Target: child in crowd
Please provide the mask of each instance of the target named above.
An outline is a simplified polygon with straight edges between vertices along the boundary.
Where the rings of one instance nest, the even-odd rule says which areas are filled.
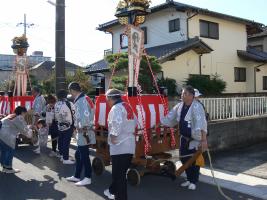
[[[51,157],[60,157],[60,155],[57,151],[58,143],[58,128],[57,123],[55,119],[55,105],[57,101],[56,97],[52,95],[48,95],[47,98],[46,115],[46,123],[49,128],[49,134],[51,137],[52,146],[52,150],[49,155]]]
[[[37,149],[34,150],[35,153],[40,154],[41,152],[45,152],[47,148],[48,134],[48,129],[46,125],[46,123],[44,119],[39,119],[37,123],[38,137],[38,145]]]

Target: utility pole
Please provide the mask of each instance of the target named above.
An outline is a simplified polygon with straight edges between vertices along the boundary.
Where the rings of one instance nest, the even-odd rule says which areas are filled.
[[[18,26],[23,25],[24,29],[24,34],[26,38],[26,36],[27,28],[31,28],[30,27],[35,25],[32,23],[31,24],[27,23],[26,16],[26,14],[24,14],[24,22],[21,22],[16,25]]]
[[[55,52],[56,50],[55,59],[56,81],[56,92],[57,92],[61,89],[66,89],[66,84],[65,79],[66,81],[65,74],[65,0],[56,0],[56,24],[55,31],[56,29],[55,38],[56,39],[55,46]]]

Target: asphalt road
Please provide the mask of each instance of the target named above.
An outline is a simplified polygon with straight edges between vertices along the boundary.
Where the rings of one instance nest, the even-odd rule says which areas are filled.
[[[92,180],[92,184],[86,187],[78,187],[73,184],[66,181],[65,177],[72,175],[74,169],[74,165],[63,165],[57,158],[51,158],[46,155],[37,155],[32,152],[32,147],[28,146],[21,146],[16,153],[13,166],[22,170],[17,174],[5,174],[0,172],[0,200],[13,200],[36,199],[53,199],[57,200],[61,199],[78,200],[104,200],[103,191],[108,187],[111,180],[111,170],[109,166],[102,176],[93,176]],[[192,191],[179,187],[179,185],[183,180],[183,178],[178,178],[174,181],[165,177],[147,175],[141,178],[141,183],[138,187],[128,186],[128,192],[129,200],[172,200],[176,199],[187,200],[224,200],[217,191],[216,187],[203,183],[199,183],[196,191]],[[227,190],[223,191],[234,200],[257,200],[257,198]],[[75,146],[70,153],[73,155]]]

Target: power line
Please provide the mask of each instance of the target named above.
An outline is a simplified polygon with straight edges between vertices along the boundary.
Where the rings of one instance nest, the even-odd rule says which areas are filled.
[[[24,22],[21,22],[17,24],[17,27],[21,25],[23,25],[24,29],[24,34],[26,37],[27,28],[31,28],[30,27],[35,25],[32,23],[30,24],[26,22],[26,14],[24,14]]]

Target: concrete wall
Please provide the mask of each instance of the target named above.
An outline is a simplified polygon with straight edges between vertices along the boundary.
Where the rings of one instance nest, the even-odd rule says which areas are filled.
[[[247,146],[252,145],[259,142],[267,141],[267,116],[263,117],[255,118],[249,118],[245,119],[228,121],[218,122],[214,122],[209,124],[209,137],[208,135],[209,148],[212,150],[227,150],[232,149],[238,147],[243,147]]]
[[[147,43],[145,46],[145,48],[162,45],[175,42],[186,40],[187,31],[186,24],[186,13],[177,11],[173,8],[169,8],[163,10],[159,12],[153,13],[147,16],[144,24],[140,25],[140,27],[147,27]],[[112,45],[113,51],[114,53],[119,51],[120,45],[120,34],[122,34],[124,29],[122,26],[116,26],[112,28],[113,35],[112,40],[113,47]],[[169,30],[169,21],[178,18],[180,19],[180,31],[178,31],[170,33]]]

